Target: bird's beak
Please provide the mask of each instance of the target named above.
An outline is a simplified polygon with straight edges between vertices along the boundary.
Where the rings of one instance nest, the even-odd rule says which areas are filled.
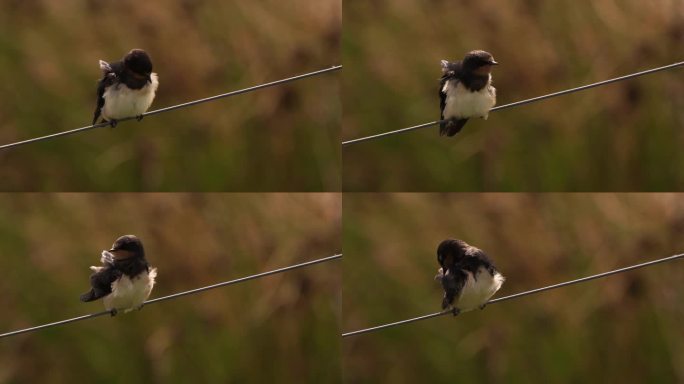
[[[492,59],[492,60],[489,61],[489,64],[492,65],[498,65],[499,63]]]
[[[151,83],[151,75],[148,75],[147,78],[147,82]]]
[[[114,252],[117,250],[113,248],[112,247],[109,251],[108,249],[108,252]]]

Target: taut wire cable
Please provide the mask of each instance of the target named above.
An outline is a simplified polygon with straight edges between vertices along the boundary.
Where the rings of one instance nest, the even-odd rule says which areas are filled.
[[[342,69],[341,65],[328,68],[307,73],[279,80],[221,94],[205,98],[179,104],[151,111],[142,114],[143,117],[153,115],[212,101],[253,91],[318,75]],[[61,132],[7,144],[0,146],[0,150],[6,149],[40,141],[48,140],[54,138],[73,134],[97,128],[110,126],[109,122],[103,122],[92,125]],[[135,119],[137,117],[129,117],[116,120],[120,122]]]
[[[495,299],[489,301],[485,304],[489,305],[529,295],[588,281],[613,275],[661,263],[675,260],[684,257],[684,254],[678,254],[672,256],[642,263],[577,279],[548,286],[530,290]],[[396,326],[445,315],[453,313],[450,309],[443,311],[408,319],[381,325],[344,333],[342,334],[342,338],[350,336],[358,335]]]
[[[492,108],[490,112],[496,111],[519,106],[559,96],[584,90],[617,82],[677,67],[684,65],[684,61],[668,65],[638,72],[615,78],[597,82],[569,89],[556,92],[511,103]],[[415,130],[436,125],[447,120],[438,120],[405,128],[350,140],[341,142],[343,147],[353,144],[373,140],[392,135],[404,133]]]
[[[317,264],[342,258],[342,254],[335,254],[335,255],[305,262],[269,271],[256,274],[219,283],[173,294],[146,301],[143,305],[147,305],[178,298],[184,296],[191,295],[217,288],[235,284],[267,276]],[[0,334],[0,339],[21,334],[61,325],[111,314],[111,311],[104,311],[95,313],[41,325]]]

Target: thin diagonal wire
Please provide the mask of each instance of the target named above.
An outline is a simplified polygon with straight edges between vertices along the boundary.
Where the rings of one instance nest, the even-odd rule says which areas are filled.
[[[677,67],[684,65],[684,61],[668,65],[638,72],[619,77],[585,85],[544,95],[507,104],[492,108],[490,112],[519,106],[559,96],[584,90],[645,75]],[[352,144],[376,139],[392,135],[404,133],[415,130],[431,126],[436,125],[447,120],[439,120],[410,127],[368,136],[342,142],[342,147]]]
[[[166,112],[228,97],[246,93],[261,89],[310,77],[342,69],[341,65],[332,67],[287,78],[246,88],[225,93],[209,97],[167,107],[147,112],[142,114],[143,117]],[[106,127],[111,124],[104,122],[92,125],[30,139],[3,145],[0,145],[0,150],[59,137],[73,134],[97,128]],[[137,117],[129,117],[116,120],[120,122],[134,119]]]
[[[209,290],[239,283],[296,269],[313,265],[341,258],[342,254],[335,255],[277,269],[270,271],[244,277],[207,286],[182,292],[146,301],[143,305],[147,305],[180,297],[195,294]],[[56,326],[111,314],[110,310],[95,313],[37,326],[0,334],[0,339],[16,335],[35,331]]]
[[[170,295],[150,300],[149,300],[144,304],[149,304],[174,299],[180,297],[194,294],[213,289],[226,286],[275,274],[320,263],[342,258],[342,253],[324,258],[298,264],[270,271],[261,273],[216,284]]]
[[[661,263],[675,260],[684,257],[684,254],[678,254],[672,256],[614,270],[585,277],[544,287],[518,293],[496,299],[490,300],[485,304],[489,305],[529,295],[588,281],[609,276],[620,273]],[[342,334],[342,338],[375,331],[396,326],[445,315],[453,313],[449,310],[443,311],[404,320],[363,329]]]

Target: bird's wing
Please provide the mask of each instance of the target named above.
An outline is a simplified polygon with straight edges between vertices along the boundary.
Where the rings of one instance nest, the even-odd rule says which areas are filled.
[[[440,120],[444,120],[444,110],[446,103],[446,98],[447,96],[445,91],[444,88],[449,79],[450,78],[445,75],[440,80],[439,88],[440,106]]]
[[[103,72],[103,76],[98,83],[97,92],[97,103],[92,124],[96,124],[99,117],[100,117],[102,108],[105,102],[104,95],[106,88],[112,85],[119,80],[121,73],[124,69],[123,62],[119,61],[119,62],[108,63],[102,60],[99,61],[100,68]]]
[[[487,255],[483,251],[479,249],[474,247],[470,247],[466,252],[466,257],[461,260],[458,266],[461,270],[465,270],[471,272],[475,278],[480,267],[484,267],[493,275],[496,270],[493,264]]]
[[[107,76],[105,76],[98,82],[97,93],[97,102],[96,107],[94,113],[92,124],[96,124],[101,114],[101,110],[104,105],[104,94],[106,86],[106,82]]]
[[[459,80],[461,64],[460,62],[449,62],[446,60],[441,60],[442,76],[439,85],[440,107],[441,114],[440,115],[440,120],[444,119],[443,113],[446,103],[446,97],[445,86],[449,80]],[[439,126],[442,128],[443,123]]]
[[[449,72],[440,79],[440,88],[439,92],[440,98],[440,120],[444,120],[444,111],[446,104],[447,95],[445,91],[445,87],[448,81],[456,82],[455,87],[460,80],[456,74],[452,72]],[[440,122],[440,136],[445,135],[451,137],[461,131],[461,130],[468,120],[468,118],[464,118],[453,121]]]
[[[106,296],[112,292],[112,283],[114,282],[122,276],[122,272],[115,268],[105,267],[90,276],[91,290],[80,297],[81,301],[87,302],[99,299]]]
[[[460,270],[453,271],[449,270],[443,275],[441,280],[444,291],[444,296],[442,304],[442,309],[446,309],[448,306],[453,304],[455,298],[459,297],[466,283],[467,279],[467,274]]]

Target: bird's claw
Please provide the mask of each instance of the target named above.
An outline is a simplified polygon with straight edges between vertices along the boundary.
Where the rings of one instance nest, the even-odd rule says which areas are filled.
[[[481,310],[483,310],[487,305],[487,303],[483,303],[485,304],[480,305],[479,308]]]
[[[110,316],[113,317],[117,315],[118,314],[118,310],[115,308],[110,310]]]
[[[109,121],[110,126],[111,128],[115,128],[117,126],[118,122],[118,121],[113,119]]]
[[[143,114],[139,114],[141,115],[136,116],[136,120],[139,122],[143,119],[144,115]]]
[[[455,307],[451,309],[453,310],[451,311],[454,317],[459,315],[460,313],[460,309],[459,309]]]

